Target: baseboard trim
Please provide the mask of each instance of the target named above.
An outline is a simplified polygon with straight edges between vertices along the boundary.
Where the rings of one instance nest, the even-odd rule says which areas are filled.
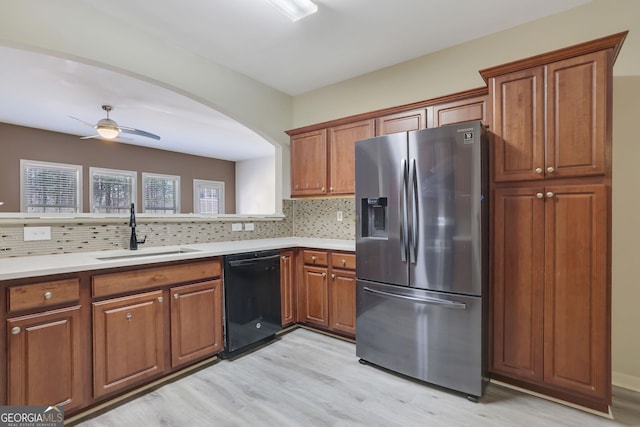
[[[613,371],[612,374],[612,384],[615,386],[627,389],[638,392],[640,392],[640,377],[638,377]]]
[[[507,383],[493,379],[491,379],[490,382],[497,385],[512,389],[531,395],[557,403],[567,406],[602,417],[608,419],[614,419],[613,414],[611,410],[611,405],[608,409],[608,413],[602,412],[583,406],[569,402],[550,396],[520,387]]]

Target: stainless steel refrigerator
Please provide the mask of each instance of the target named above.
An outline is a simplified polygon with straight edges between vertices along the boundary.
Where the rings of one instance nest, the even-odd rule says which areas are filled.
[[[488,163],[486,131],[478,121],[372,138],[356,142],[355,150],[356,188],[356,261],[357,291],[356,354],[363,361],[415,378],[464,393],[473,401],[482,395],[485,382],[486,291],[488,268],[487,233],[488,223]]]

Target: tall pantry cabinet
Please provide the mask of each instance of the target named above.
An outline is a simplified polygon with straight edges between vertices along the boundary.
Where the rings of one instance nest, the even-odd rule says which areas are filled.
[[[489,86],[489,124],[492,137],[492,266],[491,270],[489,370],[494,378],[581,405],[606,412],[611,402],[611,332],[611,154],[612,66],[626,34],[622,33],[594,41],[481,71]]]

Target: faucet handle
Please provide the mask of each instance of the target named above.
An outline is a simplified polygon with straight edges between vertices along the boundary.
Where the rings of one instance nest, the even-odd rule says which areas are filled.
[[[140,244],[144,244],[146,241],[147,236],[145,234],[145,237],[141,240],[137,240],[137,243]]]

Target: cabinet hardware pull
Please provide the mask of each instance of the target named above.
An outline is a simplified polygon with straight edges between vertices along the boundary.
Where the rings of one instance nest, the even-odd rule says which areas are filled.
[[[330,187],[330,192],[333,192],[334,191],[333,187]]]
[[[44,293],[44,299],[47,300],[51,299],[52,297],[52,292],[48,291]]]
[[[316,260],[316,256],[312,256],[311,259],[311,260],[315,262]]]
[[[322,274],[323,279],[324,278],[326,278],[326,274],[324,271]]]
[[[335,274],[331,274],[331,278],[334,279],[335,279],[336,275],[335,277]]]
[[[14,327],[11,329],[11,333],[14,335],[16,335],[20,333],[21,332],[21,328],[19,327]]]
[[[546,195],[548,198],[552,198],[554,195],[554,193],[552,192],[547,192]]]
[[[554,172],[554,168],[550,166],[547,168],[547,172],[549,173],[553,173]]]
[[[543,169],[538,167],[538,168],[535,169],[535,173],[540,174],[542,174],[543,170]]]
[[[163,297],[159,297],[157,298],[158,302],[162,303],[163,301]]]
[[[174,299],[179,299],[179,294],[177,293],[174,294]]]
[[[131,321],[132,317],[132,313],[131,312],[127,312],[126,315],[126,319],[129,321]]]
[[[543,193],[537,193],[536,196],[538,199],[542,199],[544,197]]]
[[[341,260],[343,266],[346,266],[346,260],[344,259]]]
[[[323,186],[321,189],[322,193],[323,192],[325,191],[325,187]]]

